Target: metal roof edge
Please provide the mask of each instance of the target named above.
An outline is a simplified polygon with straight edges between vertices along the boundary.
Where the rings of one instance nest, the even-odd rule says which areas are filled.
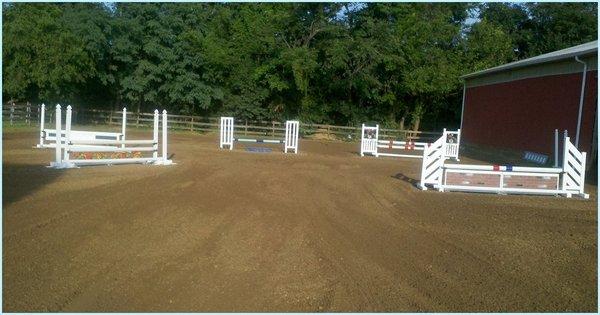
[[[571,58],[577,56],[582,56],[597,53],[598,49],[598,40],[575,46],[541,55],[509,63],[460,76],[461,79],[467,79],[484,75],[498,72],[506,70],[534,65],[556,61]],[[579,50],[575,49],[581,46],[583,49]],[[584,48],[582,47],[589,46],[589,48]],[[565,53],[560,53],[561,51],[565,51]]]

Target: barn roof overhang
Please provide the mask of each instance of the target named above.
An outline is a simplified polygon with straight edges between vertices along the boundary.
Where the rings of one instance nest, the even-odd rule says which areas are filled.
[[[498,73],[519,68],[538,65],[546,63],[550,63],[564,60],[574,58],[578,56],[596,55],[598,48],[598,40],[579,45],[556,51],[530,58],[510,63],[487,69],[461,76],[462,79],[468,80],[474,78]]]

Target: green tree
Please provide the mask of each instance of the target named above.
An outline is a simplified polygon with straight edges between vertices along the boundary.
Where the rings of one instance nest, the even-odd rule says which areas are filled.
[[[56,4],[28,3],[3,5],[3,92],[7,97],[23,100],[54,102],[71,102],[77,100],[81,86],[98,76],[98,66],[94,57],[86,45],[85,40],[72,30],[71,25],[72,20],[67,18],[64,6]]]

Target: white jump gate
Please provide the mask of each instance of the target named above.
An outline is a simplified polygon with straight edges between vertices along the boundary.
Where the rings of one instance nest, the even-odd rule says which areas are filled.
[[[234,117],[221,117],[220,128],[220,138],[219,147],[224,148],[228,147],[231,151],[233,148],[233,143],[237,141],[238,142],[270,143],[280,144],[284,144],[284,152],[288,154],[288,150],[293,150],[296,154],[298,151],[299,121],[286,121],[286,126],[284,139],[260,139],[238,138],[234,137]]]
[[[562,168],[529,167],[486,165],[444,164],[445,141],[441,138],[424,150],[421,175],[419,186],[422,190],[427,190],[428,186],[441,191],[457,191],[503,193],[524,194],[561,195],[568,197],[575,195],[588,199],[589,195],[584,193],[586,153],[578,151],[571,143],[569,137],[564,137],[564,160]]]
[[[50,163],[50,167],[62,169],[63,168],[72,168],[85,165],[107,165],[118,164],[139,163],[159,165],[169,165],[174,163],[167,156],[167,112],[163,109],[162,116],[162,157],[158,156],[159,146],[159,114],[158,110],[154,110],[153,131],[153,138],[146,140],[124,140],[124,133],[121,139],[103,139],[98,132],[84,132],[85,137],[80,137],[81,131],[72,132],[71,128],[72,108],[68,106],[66,112],[65,130],[62,130],[62,120],[61,105],[56,105],[56,124],[54,143],[48,146],[55,148],[55,161]],[[150,157],[133,157],[89,158],[92,153],[106,153],[108,152],[124,154],[131,153],[142,154],[142,152],[148,152],[153,155]],[[126,113],[124,108],[123,115],[123,130],[125,129]],[[70,155],[70,154],[84,154],[84,158],[77,158]]]
[[[379,140],[379,124],[374,127],[362,124],[361,135],[361,156],[368,154],[372,155],[376,157],[382,156],[397,157],[422,158],[422,155],[390,153],[381,152],[377,149],[394,149],[412,151],[422,151],[427,147],[431,146],[431,143],[423,142],[406,141],[386,140]],[[459,159],[460,135],[460,128],[456,131],[448,131],[444,128],[442,138],[446,139],[445,151],[446,150],[445,159],[452,158],[458,161]]]

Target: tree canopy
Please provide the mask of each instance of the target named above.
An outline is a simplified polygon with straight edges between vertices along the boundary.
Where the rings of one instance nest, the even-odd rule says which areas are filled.
[[[119,108],[126,105],[133,110],[144,111],[160,107],[175,113],[205,115],[225,114],[248,119],[274,119],[297,118],[306,122],[345,124],[375,121],[388,126],[431,129],[459,124],[462,87],[461,75],[520,59],[594,40],[597,33],[597,3],[533,3],[521,4],[499,3],[244,3],[117,3],[110,6],[100,3],[3,3],[3,101],[13,99],[33,102],[66,103],[85,108]]]

